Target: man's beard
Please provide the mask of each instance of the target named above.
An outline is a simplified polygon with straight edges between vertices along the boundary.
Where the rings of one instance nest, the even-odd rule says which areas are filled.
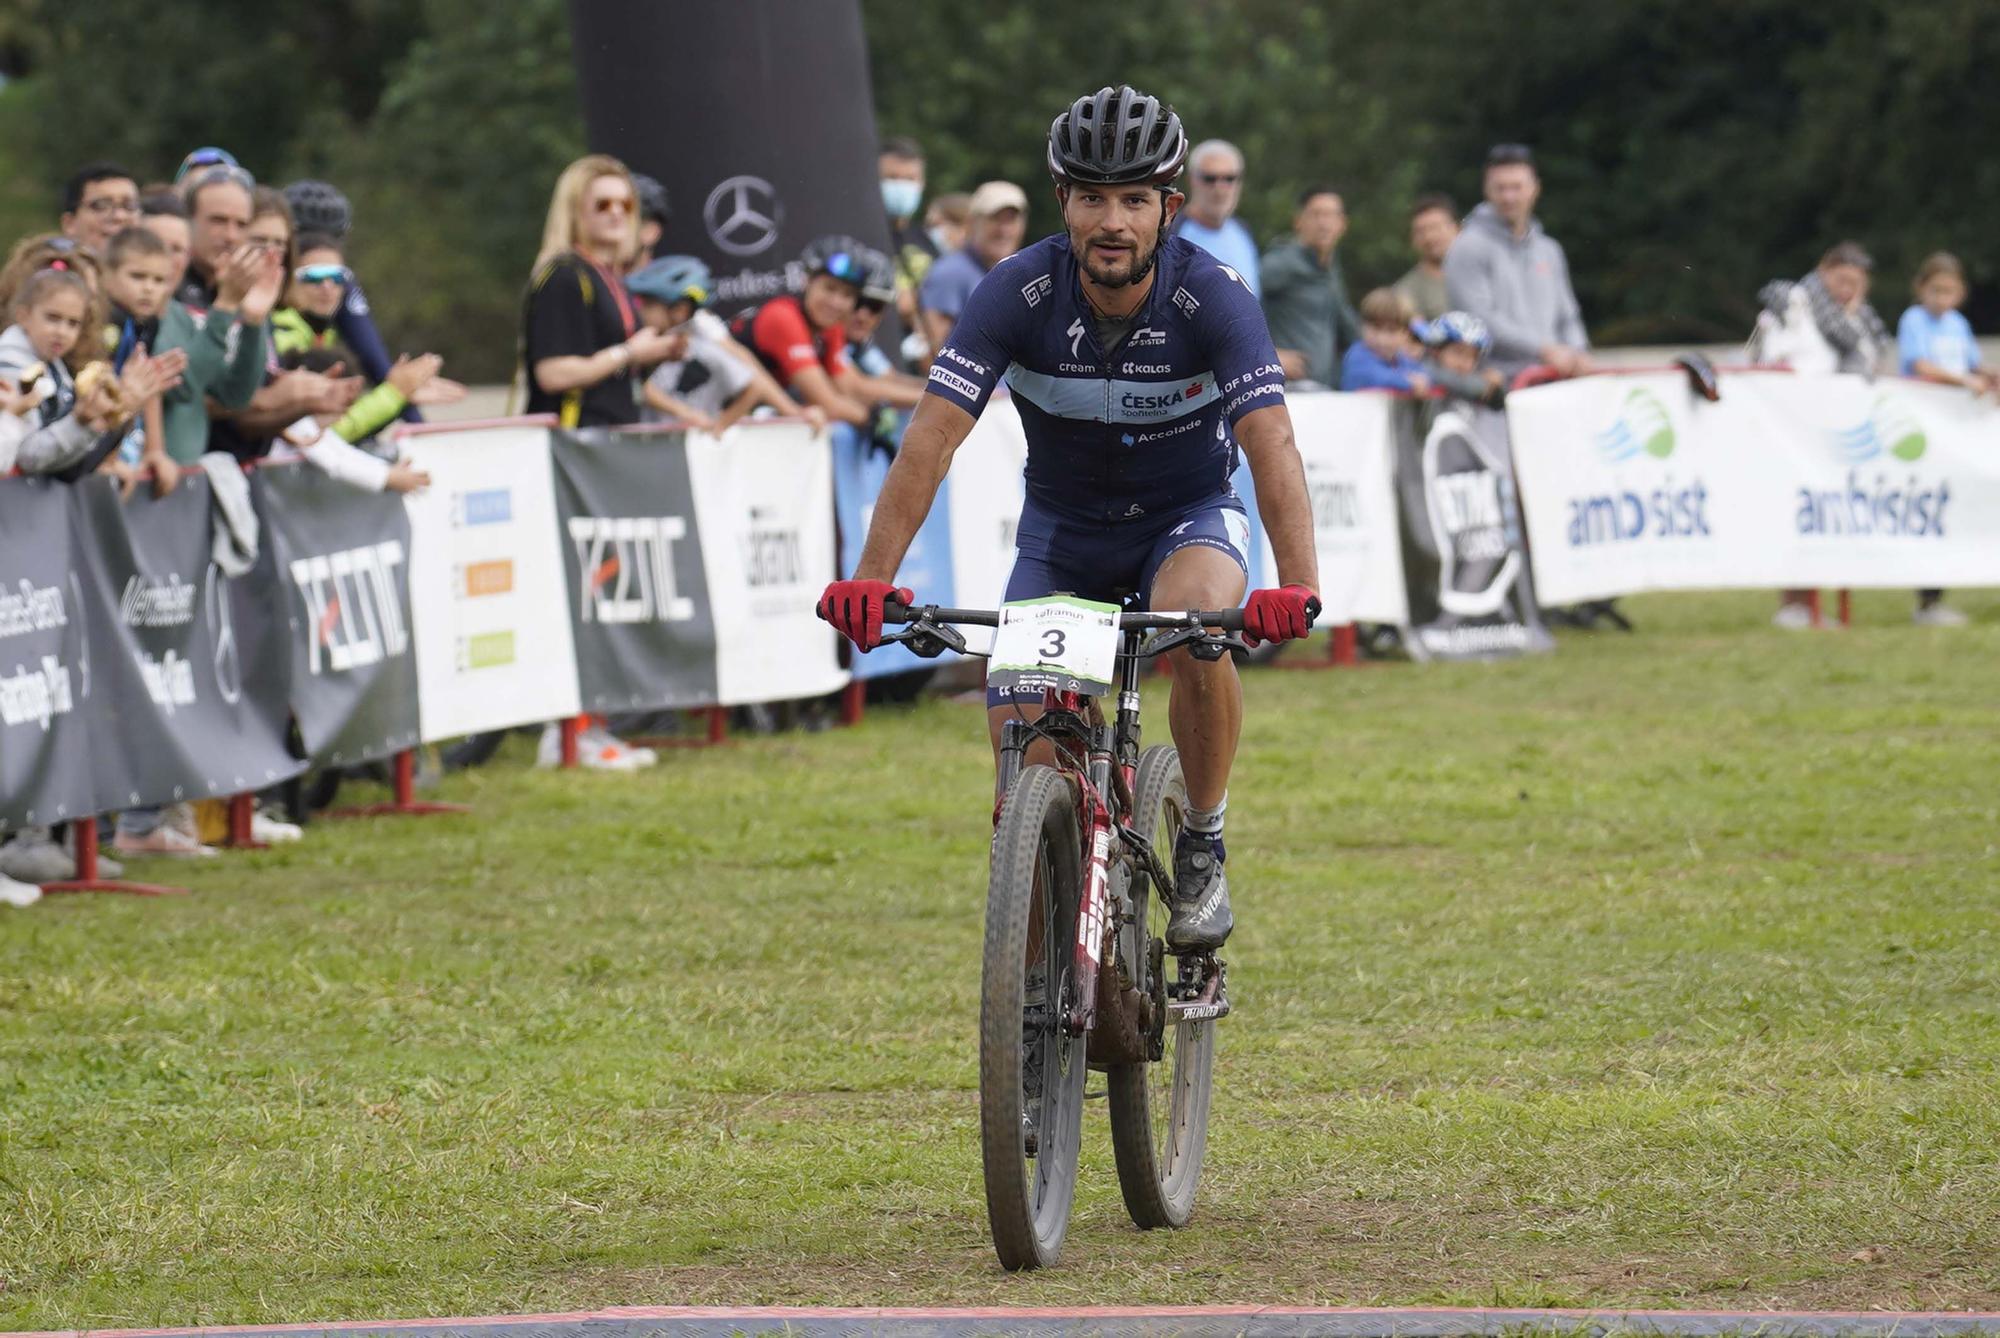
[[[1128,272],[1116,276],[1101,272],[1090,262],[1090,246],[1085,247],[1084,271],[1094,283],[1107,288],[1119,288],[1133,285],[1142,281],[1151,271],[1158,258],[1159,246],[1157,241],[1152,248],[1134,259]]]

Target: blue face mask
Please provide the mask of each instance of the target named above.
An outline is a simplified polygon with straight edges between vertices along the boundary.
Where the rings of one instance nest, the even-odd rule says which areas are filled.
[[[886,212],[892,218],[900,219],[913,217],[921,201],[923,188],[922,182],[902,179],[883,179],[880,183],[882,198]]]

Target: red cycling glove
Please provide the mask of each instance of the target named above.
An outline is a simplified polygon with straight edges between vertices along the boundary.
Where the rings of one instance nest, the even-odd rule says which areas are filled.
[[[1288,585],[1277,589],[1260,589],[1251,593],[1246,603],[1244,617],[1244,640],[1253,647],[1267,641],[1275,642],[1306,637],[1310,633],[1313,619],[1321,612],[1321,602],[1311,589],[1300,585]]]
[[[816,609],[817,614],[854,642],[864,653],[882,643],[884,602],[892,600],[907,606],[914,602],[913,591],[881,581],[856,579],[832,582],[826,589]]]

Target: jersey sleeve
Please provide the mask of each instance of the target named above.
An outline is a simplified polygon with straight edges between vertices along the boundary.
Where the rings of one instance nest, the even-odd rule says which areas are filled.
[[[820,365],[820,355],[801,309],[794,303],[774,300],[765,304],[752,323],[750,331],[754,346],[777,368],[779,380],[788,387],[800,372]]]
[[[1231,426],[1255,410],[1284,402],[1285,378],[1262,310],[1245,279],[1230,267],[1212,261],[1190,272],[1174,299],[1185,315],[1199,351],[1205,356],[1222,399],[1224,416]]]
[[[933,360],[925,389],[976,417],[1013,358],[1024,311],[1047,300],[1051,285],[1049,275],[1022,280],[1026,267],[1003,261],[986,275],[972,291],[951,332]]]

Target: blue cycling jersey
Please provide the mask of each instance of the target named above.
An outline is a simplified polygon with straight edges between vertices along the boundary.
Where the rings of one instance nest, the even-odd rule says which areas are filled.
[[[930,369],[927,391],[977,416],[1003,373],[1023,421],[1027,444],[1026,489],[1030,503],[1064,519],[1093,523],[1136,521],[1229,493],[1238,450],[1232,428],[1246,413],[1283,402],[1284,378],[1262,312],[1241,275],[1183,238],[1162,241],[1153,284],[1122,344],[1108,355],[1100,348],[1066,233],[1044,239],[996,265],[978,285]]]

